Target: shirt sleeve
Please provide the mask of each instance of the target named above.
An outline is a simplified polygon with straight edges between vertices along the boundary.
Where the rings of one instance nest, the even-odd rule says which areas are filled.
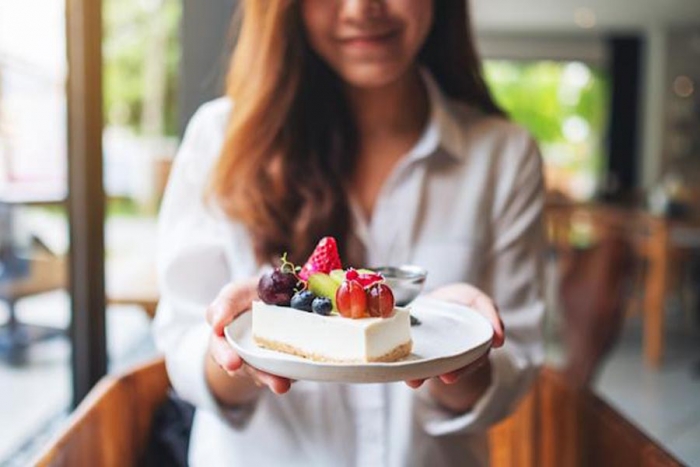
[[[478,284],[492,297],[498,306],[505,326],[506,338],[504,347],[491,351],[492,384],[470,412],[457,416],[437,405],[424,387],[418,393],[417,413],[427,433],[436,436],[460,433],[483,432],[512,412],[535,378],[544,356],[541,324],[544,314],[543,275],[544,249],[544,232],[542,220],[544,201],[544,189],[541,156],[536,145],[528,135],[516,141],[519,149],[502,153],[504,164],[510,165],[510,170],[503,169],[501,183],[497,188],[494,200],[494,240],[492,252],[487,262],[484,284]]]
[[[242,417],[240,412],[230,413],[221,411],[210,391],[205,379],[205,360],[208,356],[208,343],[211,331],[205,319],[205,311],[223,286],[229,282],[232,276],[224,242],[228,235],[226,219],[214,206],[206,202],[205,193],[210,171],[220,152],[223,132],[221,116],[227,113],[222,107],[225,103],[215,101],[204,106],[193,116],[173,165],[159,215],[157,263],[159,286],[161,296],[153,327],[157,347],[164,354],[168,373],[172,386],[183,399],[202,409],[206,409],[225,416],[234,422]]]

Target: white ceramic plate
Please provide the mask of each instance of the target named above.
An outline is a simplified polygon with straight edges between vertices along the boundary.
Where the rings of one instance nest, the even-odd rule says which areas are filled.
[[[401,381],[434,377],[463,367],[476,360],[487,352],[491,345],[493,334],[492,326],[487,320],[470,308],[428,298],[421,297],[409,305],[412,314],[421,321],[421,325],[412,327],[413,353],[402,361],[387,363],[345,364],[316,362],[306,359],[258,347],[253,341],[251,329],[252,313],[248,312],[241,315],[226,327],[225,334],[230,344],[249,365],[272,374],[297,380],[355,383],[375,383]]]

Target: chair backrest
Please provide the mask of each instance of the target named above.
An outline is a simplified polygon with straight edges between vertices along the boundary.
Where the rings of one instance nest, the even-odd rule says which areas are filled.
[[[72,415],[66,427],[40,456],[34,465],[41,466],[126,466],[137,465],[148,441],[153,415],[166,398],[169,384],[164,362],[162,358],[141,366],[125,374],[105,377],[90,393]]]
[[[491,465],[498,467],[539,467],[600,465],[615,466],[680,466],[680,463],[605,403],[587,390],[572,389],[560,374],[550,369],[544,369],[537,382],[513,415],[490,431]],[[166,398],[169,384],[163,360],[159,359],[118,377],[106,377],[90,394],[74,413],[66,428],[56,438],[34,464],[40,466],[134,466],[138,464],[148,442],[153,414]]]
[[[682,464],[589,390],[573,388],[559,372],[544,368],[530,393],[524,398],[518,410],[506,420],[490,430],[491,465],[495,467],[548,467],[571,466],[641,466],[676,467]]]

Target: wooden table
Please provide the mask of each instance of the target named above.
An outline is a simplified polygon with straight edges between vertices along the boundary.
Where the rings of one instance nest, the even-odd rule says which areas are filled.
[[[42,182],[11,182],[9,183],[0,184],[0,204],[19,206],[17,205],[26,206],[36,205],[40,206],[53,205],[63,205],[67,199],[68,193],[65,184],[54,183],[50,182],[46,183]]]
[[[663,359],[665,340],[665,301],[673,284],[672,277],[677,271],[679,264],[683,261],[685,252],[690,249],[700,249],[700,220],[672,220],[647,214],[644,219],[648,235],[645,247],[648,269],[645,280],[644,315],[644,346],[645,360],[648,365],[655,368],[660,367]],[[696,237],[696,242],[681,243],[677,241],[674,232],[685,231],[689,233],[688,237]]]
[[[147,258],[143,259],[137,258],[116,258],[106,261],[106,291],[108,305],[133,305],[141,307],[150,318],[154,317],[159,299],[155,263],[154,259]]]
[[[560,204],[548,206],[546,215],[550,241],[555,245],[565,248],[571,248],[572,232],[577,221],[590,225],[591,234],[594,239],[611,232],[622,234],[629,242],[638,258],[644,259],[647,266],[643,280],[644,296],[642,305],[644,358],[647,365],[653,368],[660,368],[663,359],[665,330],[665,300],[672,284],[670,279],[682,252],[693,245],[681,245],[673,241],[673,232],[680,229],[697,233],[698,243],[694,248],[700,248],[700,221],[688,221],[672,220],[651,214],[642,210],[597,204]]]

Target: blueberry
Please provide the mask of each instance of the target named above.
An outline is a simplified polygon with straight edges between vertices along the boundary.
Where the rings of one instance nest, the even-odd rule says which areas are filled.
[[[312,312],[312,303],[316,297],[311,291],[307,290],[302,291],[298,292],[292,297],[291,302],[291,307],[300,310],[308,312]]]
[[[333,306],[331,299],[324,297],[316,297],[312,303],[312,308],[313,312],[320,315],[327,316],[332,312]]]

